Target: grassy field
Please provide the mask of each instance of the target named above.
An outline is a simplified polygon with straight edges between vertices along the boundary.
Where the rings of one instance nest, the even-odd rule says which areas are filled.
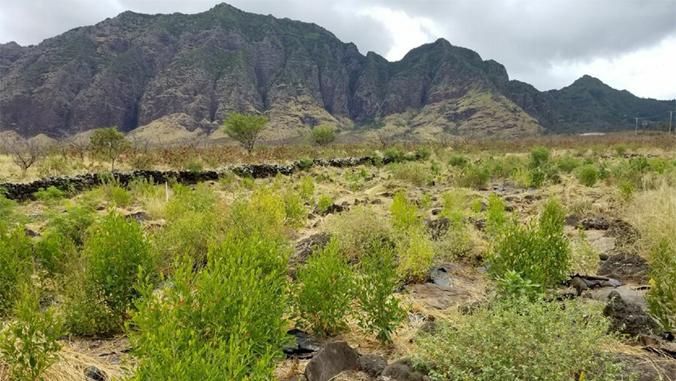
[[[118,169],[185,169],[197,171],[237,163],[370,155],[393,159],[394,163],[346,168],[313,167],[291,175],[257,180],[226,173],[217,181],[188,186],[174,183],[155,184],[139,179],[125,188],[113,181],[80,194],[48,187],[34,195],[34,200],[18,203],[0,196],[0,380],[80,380],[94,368],[115,380],[290,380],[302,374],[309,360],[285,357],[281,349],[289,344],[288,329],[301,328],[322,343],[343,339],[361,354],[378,354],[390,362],[408,357],[412,368],[434,380],[628,380],[648,367],[665,380],[674,379],[675,359],[643,350],[646,339],[618,332],[604,312],[609,288],[572,289],[571,275],[606,275],[624,283],[618,290],[652,316],[649,336],[666,347],[673,344],[658,337],[676,329],[676,153],[673,137],[612,135],[600,137],[545,137],[516,141],[458,141],[426,146],[394,146],[264,147],[247,156],[239,148],[215,146],[132,149],[122,154]],[[108,170],[109,163],[74,147],[56,147],[47,152],[24,175],[8,155],[0,156],[0,183]],[[627,259],[647,267],[625,272]],[[341,379],[375,379],[362,372]],[[422,160],[406,160],[415,151]]]

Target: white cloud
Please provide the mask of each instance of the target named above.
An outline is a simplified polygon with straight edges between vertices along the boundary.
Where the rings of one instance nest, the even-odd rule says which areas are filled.
[[[434,41],[441,36],[443,32],[433,20],[425,17],[414,17],[401,10],[395,10],[385,7],[376,6],[378,7],[369,7],[359,10],[357,14],[366,15],[372,18],[374,22],[381,23],[392,36],[393,43],[385,53],[385,57],[389,60],[394,61],[399,60],[408,52],[412,49],[426,43]]]
[[[611,58],[605,58],[601,57],[585,61],[554,62],[548,72],[556,83],[569,83],[584,74],[588,74],[598,78],[615,88],[626,89],[639,96],[661,99],[676,99],[676,69],[674,65],[676,61],[676,36],[671,36],[652,46]]]

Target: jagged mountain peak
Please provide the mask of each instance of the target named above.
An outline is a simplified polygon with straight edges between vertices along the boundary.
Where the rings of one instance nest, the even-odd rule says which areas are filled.
[[[635,109],[647,108],[661,112],[662,102],[643,100],[624,94],[621,102],[607,102],[616,96],[615,90],[584,76],[566,90],[541,92],[526,84],[510,80],[505,67],[494,60],[485,60],[473,50],[457,46],[442,38],[414,49],[397,62],[390,62],[373,51],[363,56],[354,44],[342,42],[329,31],[315,24],[248,13],[223,2],[202,13],[149,15],[135,12],[125,12],[94,25],[77,28],[28,48],[10,43],[0,45],[0,130],[15,130],[26,136],[45,133],[53,137],[113,125],[128,131],[171,115],[186,115],[203,128],[214,129],[233,111],[266,113],[271,118],[270,139],[287,139],[318,123],[330,123],[346,129],[356,126],[395,126],[408,134],[492,134],[519,135],[536,133],[543,128],[554,131],[594,127],[600,121],[610,126],[605,113],[597,111],[629,104]],[[595,108],[588,120],[580,120],[576,98],[569,92],[601,86],[607,87],[602,95],[595,91],[584,91],[585,107]]]

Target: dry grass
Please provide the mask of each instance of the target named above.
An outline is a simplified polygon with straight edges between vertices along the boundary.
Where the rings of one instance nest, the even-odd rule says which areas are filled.
[[[672,247],[676,247],[676,187],[663,184],[656,189],[638,193],[627,209],[627,216],[634,226],[638,228],[641,233],[641,240],[642,252],[646,252],[651,248],[656,246],[661,240],[668,240]]]

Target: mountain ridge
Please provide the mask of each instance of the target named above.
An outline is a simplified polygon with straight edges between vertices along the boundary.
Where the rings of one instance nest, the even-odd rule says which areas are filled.
[[[266,113],[272,122],[266,138],[274,140],[295,138],[317,123],[331,123],[346,131],[365,126],[385,128],[415,137],[430,138],[441,135],[508,136],[630,128],[632,120],[617,116],[620,110],[637,114],[655,114],[669,110],[668,102],[640,98],[585,77],[562,89],[542,92],[523,82],[511,80],[504,66],[469,49],[456,46],[442,38],[411,50],[401,60],[391,62],[374,52],[360,53],[355,44],[341,41],[332,33],[316,24],[249,13],[223,3],[198,14],[145,14],[127,11],[93,25],[75,28],[37,44],[23,47],[11,42],[0,45],[0,130],[13,130],[27,136],[42,133],[55,137],[70,135],[90,129],[114,125],[129,131],[174,114],[187,114],[200,128],[213,129],[232,111]]]

